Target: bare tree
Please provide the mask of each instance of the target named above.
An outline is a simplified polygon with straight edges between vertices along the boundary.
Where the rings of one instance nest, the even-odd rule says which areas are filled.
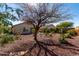
[[[57,22],[62,20],[66,20],[70,19],[70,13],[68,13],[68,10],[65,10],[65,6],[62,5],[64,4],[56,4],[52,3],[54,4],[49,3],[51,4],[45,3],[39,3],[34,5],[26,4],[22,4],[22,7],[24,11],[23,20],[26,21],[30,21],[33,26],[35,30],[34,34],[34,38],[35,42],[36,42],[30,50],[30,53],[32,49],[37,45],[39,46],[39,50],[37,54],[38,56],[40,53],[42,48],[43,49],[45,50],[45,55],[47,55],[47,53],[51,55],[57,55],[53,52],[51,51],[47,48],[48,47],[46,46],[51,44],[47,44],[43,42],[39,41],[38,42],[37,35],[40,28],[41,27],[46,24],[49,23]]]

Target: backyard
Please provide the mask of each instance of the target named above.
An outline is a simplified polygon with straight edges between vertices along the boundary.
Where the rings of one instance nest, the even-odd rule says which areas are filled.
[[[52,44],[52,46],[48,46],[48,48],[52,50],[53,52],[54,50],[54,54],[55,53],[59,56],[64,56],[65,55],[66,56],[79,55],[79,36],[72,37],[74,38],[72,39],[68,39],[67,41],[71,44],[73,45],[65,44],[60,44],[58,38],[59,38],[59,34],[54,34],[54,36],[48,38],[44,37],[39,37],[38,39],[41,41],[48,43]],[[21,56],[25,55],[29,56],[29,53],[26,53],[31,46],[33,45],[34,41],[33,40],[33,36],[31,35],[22,35],[21,37],[22,39],[21,40],[17,40],[14,42],[10,44],[5,45],[5,47],[2,47],[0,50],[0,55],[10,55],[17,56],[15,55]],[[32,51],[32,55],[36,55],[38,50],[40,49],[37,47]],[[42,50],[41,49],[40,55],[43,56],[44,55],[44,51]],[[53,44],[52,42],[53,40]],[[43,40],[41,40],[41,39],[42,39]]]
[[[43,3],[39,4],[41,3],[33,4],[35,5],[25,3],[17,4],[13,4],[13,6],[9,6],[11,5],[9,4],[4,3],[0,4],[0,11],[1,9],[0,14],[0,56],[76,56],[78,55],[79,57],[79,24],[75,21],[73,20],[74,21],[69,21],[67,20],[71,20],[76,16],[73,16],[74,13],[69,13],[71,12],[67,9],[65,8],[67,7],[69,7],[65,5],[67,4],[51,3]],[[71,11],[72,11],[77,8],[73,8],[75,9],[71,9]],[[70,6],[71,4],[68,5]],[[74,3],[73,5],[75,5]],[[19,22],[20,20],[20,24]],[[15,7],[16,6],[18,7]]]

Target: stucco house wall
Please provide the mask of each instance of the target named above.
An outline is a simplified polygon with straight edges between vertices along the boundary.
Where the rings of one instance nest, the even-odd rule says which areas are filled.
[[[32,34],[32,31],[33,27],[30,21],[26,21],[28,22],[25,22],[15,25],[12,26],[12,33],[15,34],[24,34],[22,35],[27,34]],[[41,27],[39,31],[41,31],[43,29],[47,27],[48,28],[55,28],[55,26],[53,25],[45,25]]]
[[[27,23],[22,23],[20,24],[19,24],[12,26],[12,32],[15,34],[28,34],[32,33],[32,25]]]

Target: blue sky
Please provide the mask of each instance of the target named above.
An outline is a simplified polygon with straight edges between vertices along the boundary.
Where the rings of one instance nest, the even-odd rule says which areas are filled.
[[[66,20],[69,21],[73,22],[75,27],[78,26],[79,26],[79,3],[65,3],[65,5],[68,6],[66,7],[70,9],[69,13],[70,12],[74,15],[72,20]],[[15,8],[19,7],[14,5],[14,4],[8,4],[11,6]],[[20,23],[20,21],[18,22],[17,21],[13,22],[14,25]]]
[[[70,10],[72,13],[74,15],[72,20],[69,21],[72,21],[74,24],[74,26],[79,26],[79,3],[70,3],[66,4],[69,9],[70,7]]]

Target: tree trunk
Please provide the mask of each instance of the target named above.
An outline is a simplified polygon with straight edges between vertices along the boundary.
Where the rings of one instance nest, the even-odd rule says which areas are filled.
[[[47,55],[47,53],[51,55],[52,56],[56,56],[56,54],[50,50],[49,50],[47,46],[44,42],[42,44],[41,41],[38,40],[37,36],[39,29],[39,27],[36,27],[35,30],[34,35],[34,39],[36,43],[34,44],[32,48],[30,48],[30,55],[31,53],[33,49],[33,48],[37,46],[39,49],[37,55],[38,56],[40,55],[42,48],[45,52],[45,55]]]
[[[37,38],[38,30],[40,29],[36,28],[35,31],[34,36],[34,40],[37,42],[35,43],[39,43]]]

